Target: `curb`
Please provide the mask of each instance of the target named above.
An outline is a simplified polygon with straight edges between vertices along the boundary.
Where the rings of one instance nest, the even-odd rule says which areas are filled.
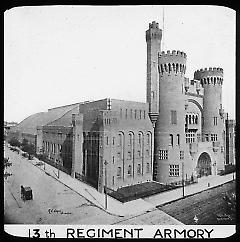
[[[173,202],[179,201],[179,200],[187,198],[201,193],[205,191],[213,189],[217,187],[219,187],[225,184],[235,181],[236,180],[229,180],[231,181],[227,181],[221,184],[219,184],[215,186],[213,186],[209,188],[203,190],[192,194],[187,195],[183,197],[178,198],[171,201],[167,202],[157,205],[156,204],[156,208],[160,208],[162,206],[166,206],[164,205],[171,204]]]

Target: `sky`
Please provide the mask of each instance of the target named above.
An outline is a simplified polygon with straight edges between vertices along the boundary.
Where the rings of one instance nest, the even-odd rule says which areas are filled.
[[[236,15],[235,11],[227,7],[202,5],[184,5],[164,6],[164,27],[163,23],[163,6],[149,6],[44,6],[18,7],[7,10],[4,14],[4,120],[20,122],[25,118],[37,112],[45,112],[49,108],[90,100],[109,98],[146,102],[146,77],[147,49],[145,37],[145,33],[150,22],[155,21],[159,23],[159,28],[164,28],[162,50],[177,50],[184,51],[187,55],[187,62],[186,77],[193,79],[194,71],[206,67],[220,67],[224,69],[223,95],[223,106],[231,119],[235,119],[235,87]]]

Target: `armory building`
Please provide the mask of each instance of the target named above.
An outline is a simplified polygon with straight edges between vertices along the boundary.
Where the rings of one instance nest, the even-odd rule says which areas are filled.
[[[186,53],[179,51],[161,51],[161,45],[162,31],[154,20],[146,31],[147,53],[147,78],[146,103],[113,99],[108,98],[101,100],[73,104],[51,109],[46,112],[35,114],[24,120],[10,131],[9,137],[15,136],[19,139],[25,138],[35,144],[37,153],[45,154],[48,159],[62,167],[69,175],[86,182],[102,192],[105,185],[113,190],[132,185],[152,181],[166,184],[179,182],[183,180],[193,180],[197,177],[212,175],[216,175],[222,170],[226,164],[235,163],[234,152],[234,122],[228,120],[222,106],[223,68],[206,68],[195,71],[193,80],[185,76],[187,61]]]

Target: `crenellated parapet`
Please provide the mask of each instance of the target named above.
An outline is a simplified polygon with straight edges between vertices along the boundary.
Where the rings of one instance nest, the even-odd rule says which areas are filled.
[[[160,53],[159,52],[159,57],[164,57],[175,56],[179,56],[185,58],[187,58],[186,52],[185,54],[184,52],[177,50],[178,51],[174,50],[170,51],[171,50],[167,50],[167,52],[163,51]]]
[[[169,51],[169,50],[166,52],[162,51],[158,56],[158,61],[159,71],[160,75],[167,74],[169,75],[172,74],[178,75],[176,74],[184,75],[186,71],[186,61],[187,57],[186,53],[179,51],[175,51],[177,50]]]
[[[159,24],[157,22],[153,21],[152,23],[149,23],[149,28],[146,32],[146,41],[148,41],[152,39],[157,39],[161,40],[162,36],[162,31],[163,30],[159,29]]]
[[[201,69],[194,72],[194,79],[200,80],[200,81],[203,86],[206,85],[222,85],[223,81],[223,69],[221,68],[215,68],[217,67],[211,68],[211,67],[209,68]]]

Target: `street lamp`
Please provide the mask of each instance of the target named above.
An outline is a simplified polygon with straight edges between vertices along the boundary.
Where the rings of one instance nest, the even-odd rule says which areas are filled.
[[[105,209],[107,209],[107,164],[108,164],[106,160],[105,161],[104,163],[105,167]]]

